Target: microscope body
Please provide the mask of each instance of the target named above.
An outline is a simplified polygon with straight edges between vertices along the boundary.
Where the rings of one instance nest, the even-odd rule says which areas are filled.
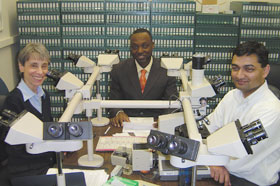
[[[183,157],[171,151],[167,152],[170,156],[170,163],[174,166],[180,168],[185,168],[200,165],[214,165],[219,166],[226,165],[230,158],[241,158],[253,153],[251,146],[257,144],[249,142],[251,138],[259,141],[267,138],[265,130],[262,126],[261,121],[254,121],[251,123],[258,123],[256,128],[248,131],[252,132],[245,132],[239,121],[235,121],[229,124],[210,135],[204,140],[198,130],[210,121],[207,120],[206,114],[207,102],[205,103],[204,101],[216,95],[218,88],[225,84],[219,76],[211,82],[204,77],[204,69],[203,67],[207,61],[203,55],[198,54],[193,56],[192,62],[184,65],[184,70],[180,69],[180,76],[182,83],[183,91],[180,92],[180,98],[183,108],[183,112],[160,116],[158,123],[160,132],[169,134],[163,134],[163,136],[167,136],[172,135],[176,137],[175,128],[181,125],[185,125],[187,131],[186,136],[189,140],[193,140],[199,142],[199,148],[193,150],[197,151],[196,159],[192,159],[188,157]],[[169,137],[170,140],[166,142],[166,146],[173,143],[175,137]],[[188,146],[188,144],[181,140],[181,144]],[[150,134],[148,138],[153,138],[155,134]],[[157,150],[159,149],[152,147],[150,147]],[[163,65],[168,67],[168,64]],[[173,72],[172,74],[177,74]]]

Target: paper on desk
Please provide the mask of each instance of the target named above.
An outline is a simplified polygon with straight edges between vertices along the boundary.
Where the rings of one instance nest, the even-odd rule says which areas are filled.
[[[152,117],[129,117],[130,122],[142,122],[149,123],[154,122],[154,118]]]
[[[102,186],[102,184],[106,183],[107,179],[108,181],[109,175],[104,171],[106,170],[93,170],[75,169],[63,169],[63,173],[83,172],[85,176],[86,185],[89,186]],[[58,173],[56,168],[50,168],[47,173],[48,174],[56,174]]]
[[[139,184],[139,186],[159,186],[159,185],[151,183],[141,180],[136,180]]]
[[[154,126],[154,122],[155,124],[153,117],[129,117],[130,121],[131,122],[123,122],[123,130],[148,130],[155,129]]]
[[[112,135],[115,136],[127,136],[127,137],[131,136],[142,137],[146,137],[150,134],[150,130],[125,130],[123,129],[122,133],[116,133]]]
[[[119,146],[127,147],[128,148],[132,148],[133,144],[136,143],[147,143],[147,138],[142,136],[128,136],[130,137],[124,136],[100,136],[95,150],[98,151],[112,151],[116,150]]]

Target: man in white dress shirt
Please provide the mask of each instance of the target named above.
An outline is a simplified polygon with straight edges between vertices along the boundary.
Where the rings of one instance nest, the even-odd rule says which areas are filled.
[[[225,186],[252,186],[261,185],[261,186],[277,184],[279,178],[278,173],[280,170],[280,137],[279,133],[280,129],[280,101],[270,90],[265,79],[269,73],[270,67],[268,60],[268,52],[262,44],[254,41],[248,41],[238,46],[233,53],[231,77],[236,88],[228,92],[221,101],[213,112],[208,117],[210,124],[207,128],[212,133],[227,124],[239,119],[242,125],[248,124],[258,119],[260,119],[267,133],[268,137],[252,147],[253,153],[241,159],[231,159],[227,165],[223,166],[210,166],[211,176],[217,181]]]

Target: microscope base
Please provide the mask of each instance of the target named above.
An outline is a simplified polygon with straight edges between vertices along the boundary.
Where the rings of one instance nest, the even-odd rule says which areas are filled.
[[[93,126],[105,126],[109,124],[110,120],[108,118],[102,117],[100,118],[93,118],[91,121]]]
[[[37,185],[44,186],[57,185],[57,176],[54,174],[50,175],[40,175],[32,176],[18,177],[11,180],[12,186],[39,186]],[[76,172],[78,173],[67,173],[65,174],[66,184],[68,186],[86,186],[85,178],[84,177],[84,173],[80,172]]]
[[[93,155],[93,159],[91,160],[90,161],[88,155],[81,156],[78,160],[78,165],[82,166],[93,167],[100,167],[104,164],[104,160],[102,156],[94,154]]]

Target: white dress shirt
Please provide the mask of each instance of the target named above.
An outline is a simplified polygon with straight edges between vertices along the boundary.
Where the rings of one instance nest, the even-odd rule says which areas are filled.
[[[276,183],[278,179],[278,173],[280,170],[280,134],[279,136],[280,128],[280,102],[274,94],[270,91],[266,82],[249,96],[245,98],[240,90],[236,89],[229,91],[224,97],[213,112],[208,117],[210,124],[207,128],[212,133],[225,125],[238,119],[240,120],[242,126],[250,123],[258,119],[261,121],[269,137],[252,146],[251,147],[254,153],[240,159],[231,159],[227,165],[224,165],[230,173],[236,176],[249,180],[249,181],[261,186],[270,185]]]
[[[42,113],[42,104],[41,97],[45,95],[45,94],[41,86],[38,86],[37,90],[37,94],[34,93],[26,84],[22,78],[21,80],[17,87],[22,93],[23,95],[23,99],[25,103],[28,99],[29,100],[31,104],[35,109],[41,113]]]
[[[146,74],[145,75],[147,81],[148,77],[148,76],[150,72],[153,61],[153,57],[151,57],[151,59],[148,65],[144,68],[143,69],[135,59],[135,62],[138,74],[138,78],[140,79],[141,74],[141,70],[144,69],[146,70]]]

